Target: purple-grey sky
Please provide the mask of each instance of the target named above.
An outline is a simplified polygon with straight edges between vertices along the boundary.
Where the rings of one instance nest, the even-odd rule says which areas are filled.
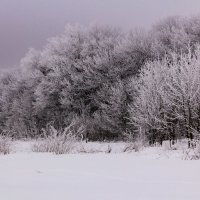
[[[0,0],[0,68],[7,68],[17,66],[20,60],[30,47],[41,49],[45,44],[47,38],[61,34],[64,30],[65,25],[68,23],[77,23],[85,25],[93,23],[110,24],[114,26],[118,26],[124,28],[125,30],[132,29],[136,27],[143,27],[148,28],[153,24],[163,18],[170,15],[181,15],[188,16],[200,14],[200,0]]]

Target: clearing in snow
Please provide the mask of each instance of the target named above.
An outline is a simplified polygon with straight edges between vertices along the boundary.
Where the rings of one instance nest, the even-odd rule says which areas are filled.
[[[190,200],[200,200],[200,175],[199,171],[200,167],[200,161],[190,161],[177,159],[175,154],[162,153],[156,148],[150,148],[140,153],[123,153],[107,154],[103,153],[95,154],[78,154],[56,155],[48,153],[32,153],[28,147],[29,143],[24,142],[23,148],[19,148],[15,153],[4,156],[0,155],[0,199],[3,200],[123,200]]]

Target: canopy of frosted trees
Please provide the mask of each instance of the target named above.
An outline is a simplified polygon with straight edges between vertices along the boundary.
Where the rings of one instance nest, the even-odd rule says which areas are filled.
[[[58,130],[62,130],[74,120],[77,127],[84,126],[84,136],[92,140],[115,139],[121,139],[126,132],[131,133],[134,137],[143,136],[151,142],[162,141],[166,139],[174,140],[180,138],[193,138],[198,137],[200,129],[200,50],[199,46],[200,38],[200,17],[186,18],[170,17],[154,26],[150,31],[136,30],[130,33],[125,33],[121,30],[106,26],[97,26],[85,27],[68,25],[64,33],[60,36],[50,39],[41,52],[31,49],[21,61],[21,65],[16,71],[2,74],[0,78],[0,134],[9,134],[13,137],[38,137],[44,129],[51,125]]]

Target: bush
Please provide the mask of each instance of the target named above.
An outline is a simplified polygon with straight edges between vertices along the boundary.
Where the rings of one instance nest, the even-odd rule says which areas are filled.
[[[186,160],[199,160],[200,158],[200,142],[198,141],[196,141],[195,144],[195,146],[192,146],[192,147],[185,150],[183,152],[184,157],[182,157]]]
[[[123,133],[123,135],[125,139],[125,140],[127,143],[123,150],[123,152],[129,152],[133,151],[138,152],[145,146],[145,140],[140,136],[141,137],[136,136],[132,133],[126,132],[127,133]]]
[[[5,155],[10,153],[11,151],[11,139],[8,137],[4,136],[0,136],[0,154],[4,154]]]
[[[83,144],[85,143],[80,143],[82,144],[78,147],[80,147],[77,152],[81,153],[90,154],[104,153],[107,154],[112,153],[112,149],[113,150],[111,145],[110,144],[106,145],[102,145],[101,143],[95,144],[92,145],[92,143],[88,144],[90,143],[85,144],[87,143]]]
[[[34,144],[33,143],[32,150],[35,152],[51,152],[57,154],[75,153],[76,149],[79,145],[80,144],[79,139],[79,137],[82,131],[83,131],[83,127],[80,127],[75,133],[73,128],[74,124],[73,123],[70,125],[62,132],[57,131],[54,127],[50,126],[47,134],[46,130],[44,130],[44,138],[39,140]]]
[[[143,143],[140,141],[134,141],[136,142],[131,142],[126,145],[123,150],[123,152],[133,152],[131,151],[139,152],[143,147]]]

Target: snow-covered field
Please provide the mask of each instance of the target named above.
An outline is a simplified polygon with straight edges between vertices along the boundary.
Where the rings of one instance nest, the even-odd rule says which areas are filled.
[[[0,155],[0,200],[200,200],[200,161],[193,161],[181,160],[179,154],[174,151],[165,152],[157,148],[149,148],[139,153],[119,153],[107,154],[103,153],[95,154],[80,154],[58,155],[47,153],[33,153],[30,149],[30,143],[25,142],[16,144],[16,152],[6,156]]]

